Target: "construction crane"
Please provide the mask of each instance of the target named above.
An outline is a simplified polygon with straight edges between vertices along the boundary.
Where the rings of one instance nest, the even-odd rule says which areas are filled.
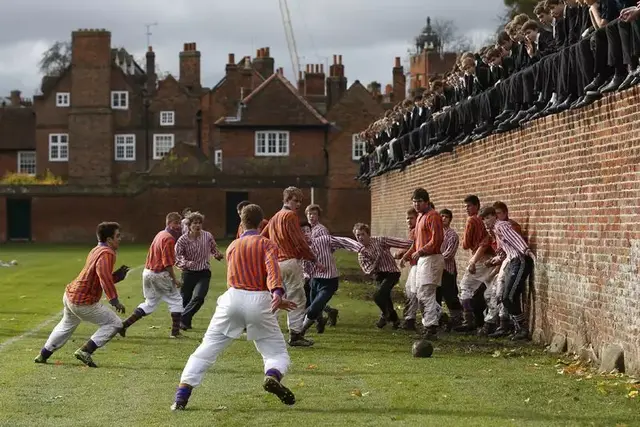
[[[283,23],[292,65],[294,76],[293,74],[293,78],[297,80],[300,71],[301,71],[298,53],[294,34],[288,5],[286,0],[279,0],[279,4],[282,17]]]

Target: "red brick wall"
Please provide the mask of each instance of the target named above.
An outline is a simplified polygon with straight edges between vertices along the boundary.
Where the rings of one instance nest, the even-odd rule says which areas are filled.
[[[624,346],[627,370],[640,371],[640,319],[639,314],[640,289],[640,92],[636,89],[620,95],[611,96],[589,108],[536,121],[524,130],[492,137],[457,149],[452,153],[421,161],[407,168],[404,172],[396,171],[374,179],[371,186],[373,233],[403,237],[406,233],[403,213],[410,205],[411,191],[421,185],[428,190],[437,208],[448,208],[454,211],[453,227],[461,234],[464,226],[463,198],[468,194],[477,194],[485,205],[501,199],[509,206],[511,217],[523,225],[538,257],[531,311],[535,338],[548,343],[553,333],[567,334],[570,351],[591,344],[599,355],[606,344],[618,343]],[[458,253],[459,267],[464,268],[469,254]]]
[[[0,151],[0,178],[4,177],[8,172],[15,173],[17,170],[17,151]]]

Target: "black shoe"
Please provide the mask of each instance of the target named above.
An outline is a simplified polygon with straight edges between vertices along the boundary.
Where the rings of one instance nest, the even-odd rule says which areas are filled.
[[[496,329],[493,333],[488,334],[489,339],[490,338],[500,338],[511,335],[512,334],[512,330],[510,328],[504,327],[502,325]]]
[[[610,82],[600,90],[600,93],[604,95],[605,94],[617,91],[618,89],[625,80],[626,79],[626,75],[618,74],[616,74]]]
[[[279,381],[274,377],[270,376],[266,376],[263,383],[263,389],[269,393],[276,395],[280,400],[283,403],[287,405],[294,405],[296,401],[295,396],[292,392]]]
[[[594,91],[598,90],[601,86],[605,84],[607,80],[607,78],[599,74],[598,74],[591,83],[590,83],[584,88],[585,92]]]
[[[400,320],[396,319],[397,320],[393,321],[391,326],[393,330],[397,330],[401,327],[401,323]]]
[[[401,329],[409,331],[416,331],[416,328],[415,319],[407,319],[402,323],[401,328]]]
[[[590,91],[592,92],[588,92],[584,97],[583,100],[576,104],[575,103],[574,109],[579,109],[589,105],[602,98],[604,96],[598,92],[594,91]]]
[[[306,339],[302,334],[294,333],[290,333],[290,338],[288,342],[289,345],[293,347],[310,347],[314,345],[314,341],[309,339]]]
[[[482,337],[486,337],[488,336],[496,330],[496,324],[494,323],[489,322],[485,322],[483,326],[477,332],[477,336]]]
[[[327,316],[328,314],[327,325],[330,326],[335,327],[337,324],[339,310],[333,308],[328,311]]]
[[[381,329],[385,327],[387,323],[387,321],[384,317],[380,317],[376,323],[376,327]]]
[[[183,323],[180,324],[180,329],[181,329],[185,331],[193,329],[191,325],[187,325]]]
[[[561,104],[559,104],[555,110],[555,113],[559,113],[568,110],[571,106],[576,100],[575,96],[570,94]]]
[[[327,322],[327,318],[322,315],[319,315],[321,316],[317,319],[316,326],[316,330],[318,334],[322,334],[324,333]]]
[[[426,328],[425,329],[423,337],[424,340],[433,341],[438,339],[437,332],[438,327],[436,326],[430,326]]]
[[[528,334],[528,330],[524,328],[520,328],[510,339],[513,341],[517,341],[528,340],[529,338]]]
[[[575,110],[577,105],[579,105],[585,99],[585,95],[581,96],[573,102],[569,109],[570,110]]]
[[[123,327],[118,330],[118,334],[122,337],[126,337],[126,332],[127,328],[123,326]]]
[[[624,91],[632,87],[634,82],[637,78],[637,76],[632,72],[630,72],[625,79],[620,85],[617,90],[620,92]]]

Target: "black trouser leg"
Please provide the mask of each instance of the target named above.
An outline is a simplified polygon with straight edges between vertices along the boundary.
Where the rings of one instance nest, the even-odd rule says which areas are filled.
[[[522,313],[522,304],[521,300],[526,284],[528,278],[533,268],[533,262],[532,258],[525,256],[512,259],[507,264],[505,275],[505,281],[502,296],[502,302],[507,313],[512,316],[520,316]]]
[[[400,273],[393,273],[385,272],[376,274],[376,282],[377,288],[374,297],[374,301],[379,308],[383,317],[388,321],[393,322],[398,321],[398,316],[394,308],[391,293],[393,288],[399,281],[400,277]]]
[[[187,292],[183,293],[183,300],[184,310],[182,316],[182,323],[186,326],[191,326],[192,318],[200,309],[204,303],[207,294],[209,289],[211,274],[210,270],[192,271],[186,271],[182,272],[183,284],[183,291],[186,287]],[[185,304],[186,298],[188,296],[188,303]]]

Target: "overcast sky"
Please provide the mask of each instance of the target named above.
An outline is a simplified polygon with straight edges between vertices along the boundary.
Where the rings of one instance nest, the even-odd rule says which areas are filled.
[[[29,98],[41,84],[37,65],[42,53],[55,41],[70,39],[71,30],[82,28],[106,28],[112,32],[112,46],[122,46],[138,57],[143,57],[146,47],[145,24],[158,22],[152,29],[151,42],[160,68],[177,76],[179,52],[185,42],[195,42],[202,53],[202,84],[211,87],[222,77],[228,53],[235,53],[238,59],[245,55],[254,55],[257,48],[269,46],[277,67],[284,67],[286,76],[291,79],[293,73],[278,0],[24,0],[15,1],[3,0],[0,16],[0,96],[8,96],[10,90],[19,89]],[[391,71],[395,56],[405,57],[408,49],[430,16],[434,19],[451,19],[461,31],[480,44],[495,28],[503,8],[502,0],[288,0],[289,8],[301,64],[312,63],[329,63],[333,54],[342,54],[346,75],[350,83],[357,79],[365,83],[375,80],[385,84],[391,81]]]

